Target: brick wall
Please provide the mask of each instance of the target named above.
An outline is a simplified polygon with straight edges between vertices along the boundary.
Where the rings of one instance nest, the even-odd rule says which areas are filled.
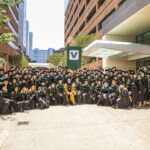
[[[72,43],[72,39],[73,37],[79,29],[80,27],[83,23],[85,20],[85,26],[82,31],[79,32],[79,34],[89,33],[95,26],[96,28],[96,34],[98,35],[98,39],[101,39],[102,37],[102,31],[100,27],[99,29],[99,23],[103,21],[107,16],[109,14],[114,10],[118,8],[120,3],[124,0],[105,0],[103,4],[99,7],[98,6],[98,1],[100,0],[89,0],[91,1],[87,4],[86,5],[86,0],[81,0],[80,4],[79,1],[80,0],[72,0],[68,8],[68,10],[65,17],[65,47],[67,47],[67,45]],[[87,23],[86,19],[89,14],[91,11],[96,5],[96,12],[92,18]],[[82,9],[85,4],[85,10],[83,14],[79,18],[79,14]],[[78,18],[78,21],[76,25],[74,27],[74,24],[77,18]],[[75,9],[78,4],[78,8],[77,10],[74,15],[74,13]],[[70,10],[71,8],[71,12]],[[71,30],[72,28],[72,32]]]
[[[6,70],[9,70],[12,65],[13,67],[13,65],[9,60],[9,56],[14,55],[18,55],[19,53],[8,44],[0,44],[0,54],[3,54],[3,56],[6,62],[7,62],[6,64]],[[6,6],[2,6],[4,5],[0,6],[8,12],[6,13],[10,20],[10,22],[17,33],[18,33],[18,25],[15,20],[8,7]],[[4,25],[9,29],[3,30],[2,31],[1,29],[0,34],[5,33],[12,33],[12,31],[9,27],[8,25]],[[17,20],[18,18],[18,12],[16,8],[15,7],[11,9],[13,10],[13,11],[16,16]],[[15,36],[13,36],[15,40],[14,43],[14,45],[15,43],[17,47],[18,45],[18,38]],[[4,68],[5,70],[5,67],[3,67]]]

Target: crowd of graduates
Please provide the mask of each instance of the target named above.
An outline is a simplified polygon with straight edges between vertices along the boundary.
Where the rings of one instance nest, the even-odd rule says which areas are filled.
[[[150,72],[149,68],[137,69],[136,71],[130,70],[126,71],[120,70],[114,67],[109,69],[89,70],[85,68],[81,70],[70,71],[59,66],[57,72],[52,68],[48,70],[39,70],[35,68],[28,67],[28,68],[21,69],[17,67],[12,67],[9,71],[5,71],[5,73],[3,69],[0,69],[0,114],[9,114],[15,112],[23,112],[24,110],[35,109],[43,109],[47,108],[52,105],[60,105],[91,104],[95,104],[103,106],[110,106],[114,108],[142,107],[148,104],[150,99],[150,83]]]

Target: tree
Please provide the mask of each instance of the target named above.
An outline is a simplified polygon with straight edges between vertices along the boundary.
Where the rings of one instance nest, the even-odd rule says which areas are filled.
[[[0,8],[0,30],[7,30],[6,24],[10,21],[10,20],[6,14],[7,11],[1,7]],[[7,43],[11,41],[14,41],[14,37],[13,39],[14,34],[10,33],[4,33],[0,35],[0,44]],[[0,0],[0,6],[5,5],[3,6],[7,5],[6,6],[8,5],[12,7],[13,7],[18,4],[24,1],[22,0],[14,0],[16,1],[12,0]]]
[[[83,34],[85,35],[80,35],[74,36],[73,41],[74,42],[76,46],[81,46],[82,48],[82,50],[90,44],[97,39],[97,35],[95,34]],[[84,56],[82,58],[82,65],[87,64],[85,63],[89,61],[94,58],[91,57],[85,56]]]
[[[28,67],[29,65],[28,61],[27,60],[24,56],[20,55],[13,55],[15,56],[11,56],[9,57],[10,61],[14,63],[14,65],[15,65],[21,68]]]
[[[83,34],[85,35],[80,35],[74,36],[73,41],[76,45],[77,46],[81,46],[82,48],[83,49],[89,45],[90,44],[97,39],[97,35],[95,34]]]
[[[0,57],[0,67],[2,67],[5,61],[5,59]]]
[[[66,66],[67,62],[66,64],[67,60],[66,56],[64,56],[61,54],[55,53],[57,54],[53,54],[52,56],[49,56],[49,63],[50,63],[56,66]]]

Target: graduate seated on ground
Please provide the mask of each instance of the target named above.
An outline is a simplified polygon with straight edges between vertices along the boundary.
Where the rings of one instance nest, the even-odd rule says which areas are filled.
[[[70,77],[68,77],[67,79],[67,83],[64,85],[65,93],[66,91],[66,96],[67,104],[72,103],[70,104],[75,105],[75,102],[76,90],[74,82],[73,84]]]
[[[128,90],[124,85],[122,82],[119,87],[119,94],[118,98],[116,102],[116,108],[128,108],[129,106],[129,97]]]
[[[33,109],[38,107],[38,94],[36,89],[36,85],[34,84],[32,84],[30,89],[28,93],[29,97],[29,103],[30,109]]]
[[[75,79],[75,84],[74,82],[76,89],[76,94],[77,92],[76,97],[76,103],[81,104],[82,102],[82,89],[83,91],[82,86],[82,84],[79,80],[79,78],[78,75]]]
[[[94,81],[91,82],[90,93],[90,102],[88,103],[93,104],[97,104],[96,94],[96,90],[95,83]]]
[[[112,84],[111,87],[112,93],[110,95],[110,102],[112,107],[115,108],[116,104],[116,101],[118,97],[119,91],[119,87],[116,82],[116,80],[112,80]]]
[[[110,87],[108,82],[106,81],[104,81],[104,84],[102,88],[101,89],[101,96],[99,98],[97,105],[108,106],[112,105],[111,104],[110,99],[111,91],[112,91],[111,87]]]
[[[88,80],[85,80],[83,86],[83,90],[82,95],[83,103],[85,104],[89,104],[90,102],[90,85],[88,84]]]
[[[6,85],[5,84],[2,88],[2,91],[0,91],[0,98],[1,96],[0,100],[1,101],[0,104],[1,102],[0,106],[1,104],[0,108],[1,106],[0,111],[2,114],[6,114],[13,113],[14,112],[13,105],[13,103],[11,99],[10,98],[10,93],[9,93]]]
[[[66,100],[66,96],[63,83],[62,78],[59,78],[58,81],[58,83],[56,87],[57,91],[57,104],[62,105],[62,104],[65,105],[67,104]]]
[[[49,107],[50,102],[47,96],[47,89],[45,85],[45,81],[43,80],[41,83],[41,85],[38,91],[38,108],[40,109],[44,109]]]
[[[50,101],[50,105],[57,105],[58,104],[57,99],[57,90],[55,84],[56,83],[52,83],[48,89],[48,98]]]
[[[23,110],[29,110],[30,109],[29,104],[29,100],[28,89],[27,85],[24,85],[22,89],[21,90],[20,94],[20,98],[23,104],[22,103]]]

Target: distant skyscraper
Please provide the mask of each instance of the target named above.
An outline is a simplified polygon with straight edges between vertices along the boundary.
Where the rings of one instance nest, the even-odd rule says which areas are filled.
[[[66,9],[64,9],[66,12],[69,2],[71,1],[69,0],[65,0],[64,7]]]
[[[26,55],[29,56],[29,23],[30,22],[26,21]]]
[[[19,36],[18,34],[19,39],[18,44],[19,42],[19,46],[21,46],[22,50],[26,51],[26,0],[24,0],[22,4],[21,2],[19,5]]]
[[[47,49],[49,50],[41,50],[37,48],[33,50],[32,53],[32,61],[39,63],[47,63],[48,61],[48,57],[54,54],[54,49],[52,48]]]
[[[31,32],[29,32],[29,57],[31,60],[32,56],[33,44],[33,33]]]

